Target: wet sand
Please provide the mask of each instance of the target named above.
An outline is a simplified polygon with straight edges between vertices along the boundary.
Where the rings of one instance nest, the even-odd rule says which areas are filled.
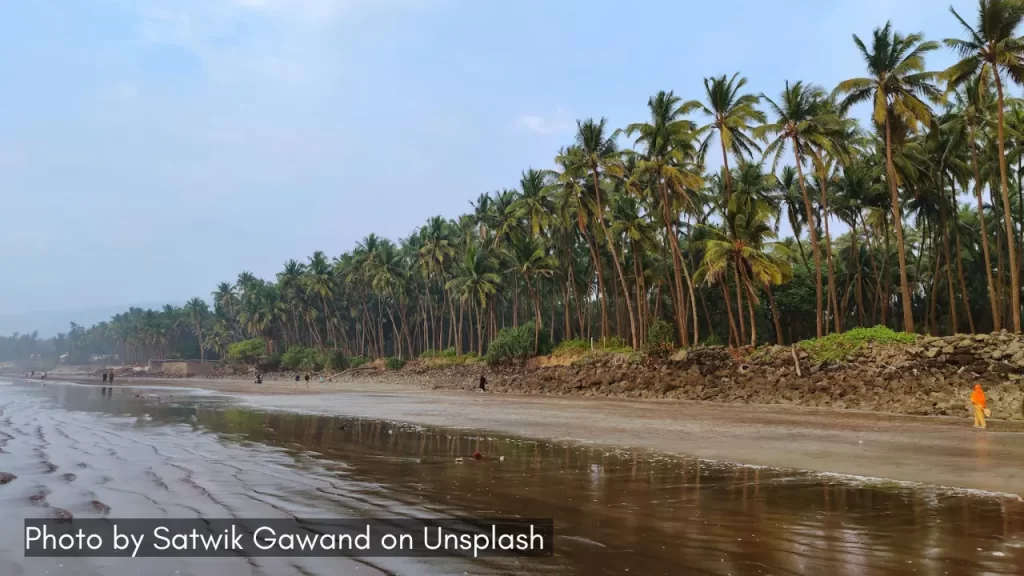
[[[565,439],[598,445],[646,449],[713,460],[851,475],[1024,495],[1024,434],[1019,423],[992,421],[987,431],[973,430],[970,418],[920,417],[794,407],[715,404],[660,400],[631,401],[618,399],[476,393],[427,390],[415,385],[382,384],[366,379],[333,383],[268,381],[261,385],[239,380],[165,379],[119,379],[117,385],[187,386],[230,393],[257,407],[333,415],[375,418],[439,426],[471,428],[548,439]],[[82,382],[99,383],[92,379],[78,379]]]
[[[241,406],[233,397],[175,389],[113,388],[36,383],[0,385],[0,470],[17,476],[0,487],[0,510],[9,521],[0,524],[0,574],[20,576],[67,574],[283,575],[374,574],[709,574],[713,575],[780,574],[915,574],[1024,574],[1024,500],[1014,497],[851,480],[787,470],[752,468],[663,455],[647,450],[608,449],[441,427],[408,425],[375,419],[307,415]],[[50,516],[63,511],[77,518],[200,517],[208,518],[525,516],[555,518],[556,556],[548,559],[472,560],[301,558],[25,559],[21,552],[21,518]]]

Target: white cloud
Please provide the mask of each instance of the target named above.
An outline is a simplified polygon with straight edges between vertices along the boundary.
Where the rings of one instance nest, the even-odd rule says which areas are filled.
[[[518,120],[518,125],[533,133],[544,135],[549,135],[562,134],[573,130],[574,123],[564,109],[558,108],[553,115],[545,116],[529,114],[521,116]]]

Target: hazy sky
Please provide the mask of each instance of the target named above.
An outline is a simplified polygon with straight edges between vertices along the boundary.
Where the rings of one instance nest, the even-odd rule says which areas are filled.
[[[961,33],[940,0],[513,0],[0,0],[0,196],[3,213],[0,222],[0,313],[79,308],[207,297],[218,281],[233,280],[242,269],[270,278],[288,258],[304,259],[317,248],[336,256],[372,231],[391,238],[403,237],[433,214],[455,217],[480,193],[516,185],[521,169],[549,166],[557,148],[570,140],[575,118],[607,116],[615,127],[646,118],[646,99],[659,89],[672,89],[685,98],[701,96],[701,77],[739,71],[749,77],[751,90],[777,94],[785,79],[814,81],[829,87],[864,70],[850,34],[865,36],[890,17],[899,31],[922,31],[935,40]],[[955,0],[956,9],[973,21],[975,1]],[[944,49],[930,61],[935,69],[949,64],[952,56]]]

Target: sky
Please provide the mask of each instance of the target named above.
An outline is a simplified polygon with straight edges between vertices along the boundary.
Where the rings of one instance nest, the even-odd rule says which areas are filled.
[[[317,249],[336,257],[370,233],[398,240],[433,216],[457,217],[481,193],[514,187],[526,167],[549,168],[559,147],[571,142],[576,119],[605,116],[615,128],[647,118],[646,99],[659,90],[672,90],[685,99],[702,97],[702,77],[740,72],[749,79],[750,92],[777,95],[786,80],[812,81],[831,89],[838,81],[864,74],[863,62],[851,39],[891,20],[896,29],[938,39],[962,35],[945,2],[934,0],[633,0],[516,0],[0,0],[0,211],[0,315],[180,301],[209,295],[219,281],[233,281],[243,269],[269,279],[291,258],[304,260]],[[953,55],[943,48],[928,59],[931,69],[948,67]],[[976,1],[953,0],[953,7],[973,21]]]

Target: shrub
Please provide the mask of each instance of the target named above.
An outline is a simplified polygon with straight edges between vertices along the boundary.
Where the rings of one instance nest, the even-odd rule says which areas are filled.
[[[916,339],[915,335],[903,332],[896,332],[884,326],[877,326],[870,328],[855,328],[843,333],[831,334],[819,339],[806,340],[799,343],[800,347],[807,351],[813,361],[818,362],[840,361],[870,343],[885,344],[912,344]]]
[[[352,369],[358,368],[366,364],[369,361],[364,357],[359,356],[348,359],[349,368]]]
[[[534,356],[535,325],[532,321],[518,327],[502,329],[490,344],[485,357],[488,363],[493,365],[514,364],[522,365],[530,357]],[[538,354],[547,354],[551,349],[550,341],[546,332],[541,330],[539,336]]]
[[[582,339],[571,339],[560,342],[555,348],[552,354],[555,356],[575,356],[587,353],[591,350],[591,344],[588,340]]]
[[[618,337],[610,337],[600,341],[599,347],[605,351],[618,352],[631,352],[632,348],[625,339]]]
[[[664,320],[658,319],[649,327],[645,348],[648,355],[661,358],[670,355],[675,348],[675,330],[673,326]]]
[[[349,366],[349,361],[342,351],[336,349],[328,352],[325,359],[324,369],[328,371],[339,371],[347,369]]]
[[[258,369],[262,372],[272,372],[277,371],[280,367],[280,362],[281,356],[277,354],[272,354],[259,361],[257,365]]]
[[[250,364],[255,364],[263,358],[267,358],[267,346],[265,341],[259,338],[255,338],[234,343],[229,346],[227,355],[230,361],[235,363]]]
[[[301,346],[291,346],[281,357],[281,366],[287,370],[300,371],[311,371],[315,372],[323,369],[326,359],[324,355],[318,350]]]
[[[400,357],[393,356],[389,357],[385,360],[385,367],[389,370],[399,370],[405,365],[406,361],[405,359]]]

